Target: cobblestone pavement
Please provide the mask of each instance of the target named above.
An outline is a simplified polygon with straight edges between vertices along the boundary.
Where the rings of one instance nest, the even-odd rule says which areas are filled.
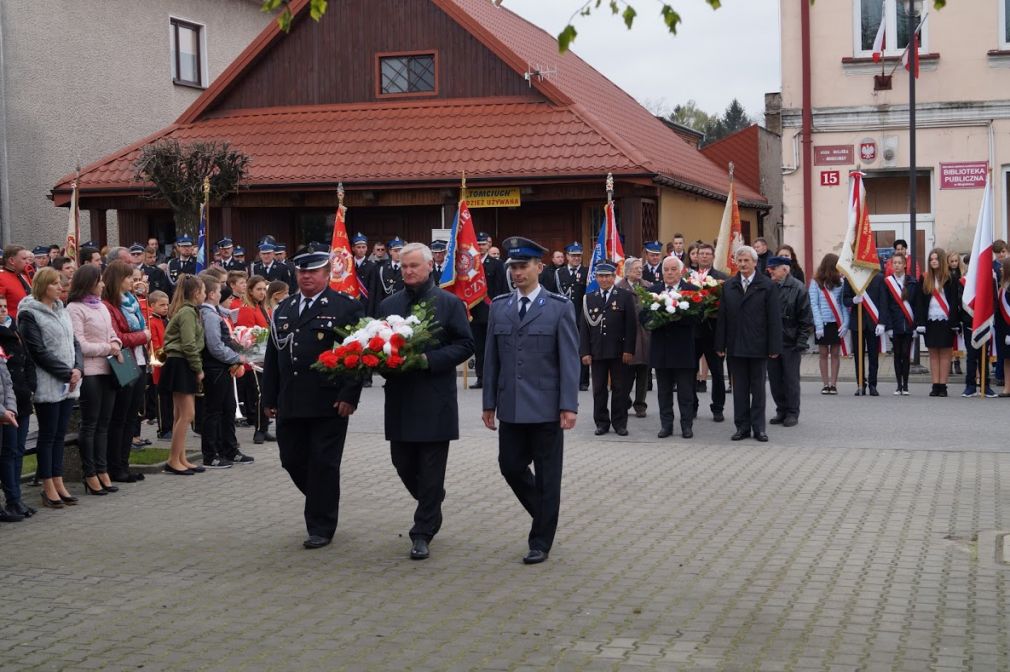
[[[183,478],[157,475],[105,498],[82,497],[80,505],[0,527],[0,670],[205,670],[1010,670],[1010,568],[997,555],[998,531],[1010,531],[1010,462],[1005,433],[992,427],[1008,410],[1006,400],[928,399],[927,386],[913,385],[913,397],[852,398],[849,383],[838,397],[823,397],[807,382],[800,426],[770,429],[771,443],[729,442],[733,423],[714,424],[704,404],[694,440],[657,439],[658,418],[633,419],[627,439],[592,437],[591,398],[584,392],[578,427],[567,435],[561,523],[554,552],[544,565],[522,566],[529,520],[498,473],[496,436],[479,426],[479,393],[461,392],[464,437],[451,448],[444,525],[427,562],[407,559],[412,502],[395,475],[381,431],[381,388],[366,390],[345,449],[341,521],[333,546],[305,552],[300,498],[278,463],[276,447],[247,445],[255,465]]]

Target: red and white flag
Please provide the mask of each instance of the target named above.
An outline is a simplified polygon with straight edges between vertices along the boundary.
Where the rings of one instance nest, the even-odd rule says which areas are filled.
[[[851,171],[850,176],[851,186],[848,213],[848,225],[844,242],[840,251],[837,268],[846,278],[856,294],[862,294],[875,274],[881,270],[877,253],[875,239],[870,223],[865,186],[862,179],[864,174],[858,171]]]
[[[472,218],[465,198],[461,198],[453,223],[445,262],[439,284],[443,288],[463,300],[467,307],[468,316],[471,308],[488,299],[488,288]]]
[[[912,43],[905,51],[902,58],[902,62],[906,70],[910,72],[914,78],[918,79],[920,71],[919,58],[919,48],[918,29],[913,35]]]
[[[742,229],[738,203],[735,194],[735,185],[731,171],[728,196],[721,223],[716,246],[714,264],[714,269],[730,274],[735,274],[737,270],[735,259],[736,252],[743,244]]]
[[[349,239],[347,235],[345,221],[346,207],[341,203],[337,209],[331,242],[330,258],[331,262],[331,270],[329,283],[330,287],[336,291],[342,292],[356,298],[360,297],[360,284]]]
[[[881,15],[881,20],[874,40],[872,58],[875,63],[879,63],[881,60],[886,49],[886,36],[885,32],[886,18],[886,13],[882,8]]]
[[[64,256],[77,261],[80,232],[80,216],[77,181],[72,182],[72,191],[69,210],[68,228],[65,243]]]
[[[991,181],[987,178],[980,215],[977,223],[968,271],[964,287],[962,302],[963,307],[972,317],[972,346],[978,348],[989,338],[993,325],[994,314],[993,273],[993,214]]]

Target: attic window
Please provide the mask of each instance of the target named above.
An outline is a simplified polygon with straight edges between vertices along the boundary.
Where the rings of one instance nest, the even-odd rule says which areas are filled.
[[[173,82],[176,84],[204,88],[204,54],[205,50],[203,26],[176,18],[170,18],[170,28],[172,71]]]
[[[431,52],[388,55],[378,55],[379,95],[388,95],[435,94],[437,90],[437,63],[436,54]]]

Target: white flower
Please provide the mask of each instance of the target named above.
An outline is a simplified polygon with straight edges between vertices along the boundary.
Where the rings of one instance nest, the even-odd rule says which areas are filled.
[[[378,331],[377,335],[385,341],[388,341],[392,336],[394,332],[390,327],[384,326]]]
[[[414,331],[411,327],[404,325],[397,327],[394,331],[395,333],[401,336],[405,339],[410,339],[413,335]]]
[[[680,301],[678,305],[681,310],[687,310],[689,306],[688,302],[684,301]]]
[[[413,315],[409,315],[405,320],[406,324],[420,324],[420,320],[417,316]]]
[[[650,305],[650,310],[652,311],[656,311],[658,310],[660,306],[658,302],[655,302]]]
[[[383,346],[382,350],[384,354],[388,356],[392,354],[392,347],[390,342],[386,342]]]
[[[674,313],[675,312],[675,308],[672,304],[667,306],[666,307],[666,312],[670,313]]]

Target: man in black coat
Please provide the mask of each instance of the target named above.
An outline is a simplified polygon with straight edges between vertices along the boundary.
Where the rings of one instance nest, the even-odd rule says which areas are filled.
[[[363,233],[359,232],[351,237],[352,250],[357,276],[359,280],[359,284],[367,290],[370,285],[370,275],[376,263],[368,258],[368,238]]]
[[[714,347],[716,324],[716,317],[702,318],[696,331],[696,354],[699,364],[702,357],[706,360],[712,380],[710,409],[715,422],[723,422],[726,392],[724,369],[724,358],[719,356]],[[714,256],[714,247],[706,243],[697,248],[698,269],[696,273],[702,278],[709,277],[722,281],[728,280],[730,276],[723,272],[713,268]],[[700,405],[698,393],[707,387],[707,382],[703,380],[695,382],[694,408],[696,417]]]
[[[650,285],[663,281],[662,264],[663,243],[659,241],[648,241],[644,243],[644,253],[643,265],[642,280]]]
[[[289,279],[289,268],[284,264],[276,260],[275,256],[276,252],[275,243],[268,241],[263,241],[258,246],[259,260],[251,265],[251,275],[264,277],[268,282],[279,281],[287,282]]]
[[[479,232],[476,237],[487,285],[487,302],[480,303],[471,309],[472,320],[471,325],[475,342],[475,382],[470,385],[471,389],[481,389],[483,385],[484,356],[489,312],[489,302],[498,296],[509,293],[509,290],[504,263],[488,254],[493,241],[491,236],[485,232]]]
[[[365,316],[361,304],[352,297],[329,288],[330,265],[328,252],[303,250],[294,258],[299,290],[278,305],[271,319],[271,333],[266,352],[261,390],[262,403],[268,416],[277,418],[277,437],[281,463],[305,498],[304,515],[309,536],[304,543],[305,548],[316,549],[330,543],[338,523],[340,466],[349,417],[356,410],[362,387],[361,380],[333,379],[311,368],[322,352],[332,349],[336,340],[335,328],[353,325]]]
[[[577,315],[581,313],[588,280],[588,268],[582,265],[583,246],[576,241],[565,247],[566,264],[555,271],[554,286],[555,292],[564,296],[571,300]],[[582,365],[580,375],[580,391],[585,391],[589,389],[589,366]]]
[[[444,268],[448,245],[446,240],[433,240],[430,246],[432,258],[432,268],[430,276],[435,285],[439,287]]]
[[[178,256],[170,260],[168,264],[168,274],[169,280],[173,287],[177,284],[180,276],[184,274],[196,275],[196,264],[194,244],[192,237],[184,234],[176,239],[175,244],[175,250]]]
[[[855,396],[865,396],[869,385],[869,396],[880,396],[877,389],[879,362],[879,339],[887,329],[886,314],[880,315],[885,306],[885,289],[882,274],[876,273],[862,294],[856,295],[848,281],[844,283],[843,296],[843,305],[850,310],[849,329],[853,337],[853,360],[858,385],[860,361],[857,350],[858,346],[859,304],[863,303],[862,316],[863,357],[864,361],[862,387],[855,392]]]
[[[786,427],[796,426],[800,409],[800,366],[803,352],[807,350],[809,338],[814,332],[813,317],[807,290],[802,283],[791,275],[791,258],[775,256],[768,260],[768,273],[779,288],[783,325],[783,346],[779,358],[769,359],[768,368],[769,383],[776,406],[776,415],[770,420],[770,424],[781,424]]]
[[[379,307],[382,301],[404,288],[400,266],[400,253],[405,243],[397,236],[387,244],[389,257],[377,263],[371,272],[368,287],[368,302],[367,315],[372,316],[377,316]]]
[[[236,259],[233,253],[235,248],[233,240],[229,238],[225,238],[216,243],[220,254],[220,259],[217,264],[226,271],[247,271],[245,263]]]
[[[274,256],[276,263],[287,269],[287,277],[281,278],[288,286],[290,292],[294,293],[297,289],[297,285],[295,268],[292,262],[287,259],[287,250],[285,244],[278,242],[274,242],[275,252]]]
[[[734,417],[736,428],[731,440],[738,441],[753,435],[757,441],[767,442],[765,408],[766,399],[765,388],[768,358],[777,358],[782,349],[782,327],[781,307],[777,287],[768,276],[757,273],[758,254],[751,246],[742,246],[736,252],[735,259],[739,273],[725,283],[720,302],[715,339],[715,347],[720,356],[727,356],[728,369],[733,382]]]
[[[385,438],[390,441],[392,462],[402,482],[417,502],[410,537],[412,541],[411,558],[419,561],[429,557],[429,544],[442,523],[441,503],[445,495],[444,484],[449,442],[459,438],[456,367],[473,355],[474,343],[464,304],[458,297],[438,287],[431,278],[433,262],[430,249],[423,244],[411,243],[402,248],[401,265],[404,288],[382,301],[379,310],[380,318],[391,315],[408,316],[416,305],[427,303],[441,329],[425,352],[426,368],[388,376],[385,385]]]
[[[626,436],[631,380],[630,364],[636,349],[637,323],[634,298],[630,291],[614,287],[616,267],[612,264],[600,262],[596,267],[597,290],[587,294],[579,317],[580,353],[583,364],[591,367],[596,436],[606,434],[612,425],[618,436]],[[608,378],[611,386],[611,407],[608,413],[607,400]]]
[[[649,363],[656,373],[657,396],[661,425],[658,437],[665,438],[672,435],[675,416],[673,408],[673,394],[676,387],[683,439],[693,438],[694,400],[694,385],[696,374],[697,358],[695,354],[695,333],[697,321],[694,317],[685,317],[651,332]],[[663,279],[652,286],[650,291],[657,293],[698,289],[681,279],[685,266],[677,257],[665,258],[661,264]],[[640,318],[644,324],[648,322],[650,308],[643,303]]]

